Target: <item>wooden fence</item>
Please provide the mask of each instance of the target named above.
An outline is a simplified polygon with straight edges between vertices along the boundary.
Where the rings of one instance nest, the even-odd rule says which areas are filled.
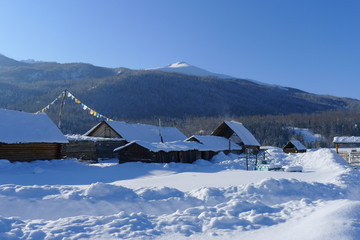
[[[339,152],[339,155],[343,157],[349,164],[353,164],[356,165],[360,164],[360,152],[354,151],[350,151],[352,152]]]

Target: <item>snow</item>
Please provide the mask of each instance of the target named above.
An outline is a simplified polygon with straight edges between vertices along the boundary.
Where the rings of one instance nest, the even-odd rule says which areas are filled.
[[[155,142],[137,141],[133,141],[125,145],[113,150],[116,151],[126,148],[132,144],[136,144],[141,146],[153,152],[157,152],[162,151],[166,152],[177,151],[188,151],[192,150],[209,151],[213,151],[217,152],[220,151],[229,150],[229,144],[231,150],[241,150],[242,148],[238,145],[232,141],[228,142],[230,140],[222,137],[212,136],[192,136],[184,141],[164,142]],[[195,138],[201,140],[201,142],[193,141],[189,140]]]
[[[153,152],[157,152],[162,151],[166,152],[177,151],[185,151],[194,150],[198,148],[200,144],[199,144],[195,142],[185,142],[181,141],[169,142],[163,142],[165,143],[159,142],[152,142],[138,141],[134,141],[115,149],[113,150],[116,151],[126,148],[131,145],[136,144],[141,146]]]
[[[289,172],[302,172],[303,170],[302,166],[289,166],[285,168],[284,167],[284,171]]]
[[[164,67],[149,69],[147,70],[152,70],[168,72],[174,72],[188,75],[201,76],[211,76],[220,78],[225,79],[233,79],[235,78],[227,75],[215,73],[210,72],[206,70],[189,64],[185,62],[177,62],[172,64],[171,64]]]
[[[160,133],[163,138],[163,141],[168,142],[180,140],[185,140],[186,136],[175,127],[161,127],[152,125],[144,124],[133,124],[124,122],[114,121],[104,121],[115,131],[128,142],[139,140],[149,142],[161,142]],[[90,134],[100,123],[94,127],[84,134],[86,136]]]
[[[359,170],[351,167],[331,149],[316,149],[300,154],[284,154],[280,148],[270,148],[272,163],[288,167],[302,166],[303,172],[270,171],[266,172],[245,170],[245,159],[235,154],[218,154],[211,161],[199,160],[192,164],[172,163],[164,164],[134,163],[116,164],[112,161],[93,164],[80,163],[73,159],[45,161],[37,161],[29,163],[11,163],[5,160],[0,160],[0,239],[244,239],[310,239],[314,240],[331,239],[357,239],[360,233],[360,205]]]
[[[29,113],[17,111],[12,110],[0,109],[0,115],[1,119],[0,124],[0,142],[9,144],[20,143],[39,143],[43,142],[50,143],[65,143],[69,142],[57,127],[46,114],[42,113],[38,114]]]
[[[316,134],[310,129],[306,128],[288,127],[289,130],[292,130],[295,135],[301,135],[306,143],[311,143],[309,144],[316,142],[316,141],[320,141],[324,140],[324,137],[320,134]]]
[[[232,129],[237,136],[241,139],[244,144],[244,145],[251,146],[260,146],[260,144],[251,133],[242,123],[234,121],[224,121],[224,123]]]
[[[214,73],[198,67],[194,66],[182,61],[171,64],[170,64],[164,67],[161,67],[149,69],[146,70],[153,70],[167,72],[172,72],[189,75],[205,77],[209,76],[210,77],[216,77],[222,79],[236,79],[238,78],[229,75]],[[288,91],[288,88],[277,85],[271,84],[249,79],[245,79],[245,80],[259,85],[276,87],[285,91]]]
[[[102,141],[124,141],[124,139],[120,138],[112,138],[94,137],[88,136],[76,134],[68,134],[64,136],[70,141],[70,140],[75,141],[82,141],[80,140],[89,141],[95,141],[93,142]]]
[[[360,137],[358,136],[340,136],[338,137],[334,137],[333,142],[336,143],[360,143]]]

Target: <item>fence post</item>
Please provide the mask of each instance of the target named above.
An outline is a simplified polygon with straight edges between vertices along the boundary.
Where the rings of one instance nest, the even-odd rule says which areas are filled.
[[[352,155],[351,157],[351,152],[349,152],[349,156],[348,161],[350,165],[351,163],[351,159]]]

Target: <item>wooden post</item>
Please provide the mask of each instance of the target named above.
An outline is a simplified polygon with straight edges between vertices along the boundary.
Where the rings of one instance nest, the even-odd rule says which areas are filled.
[[[258,153],[256,154],[255,165],[255,169],[258,163],[258,157],[260,153]]]
[[[165,142],[163,141],[163,137],[161,131],[161,121],[159,117],[159,131],[160,141],[161,143]]]
[[[247,148],[245,151],[246,155],[246,170],[248,170],[248,164],[249,160],[248,162],[249,155],[249,152]]]
[[[336,152],[339,153],[338,148],[339,148],[339,144],[337,143],[335,143],[336,148]]]
[[[66,95],[67,95],[67,91],[66,89],[63,93],[61,104],[60,108],[59,117],[59,121],[58,126],[59,130],[61,128],[62,112],[64,107]]]

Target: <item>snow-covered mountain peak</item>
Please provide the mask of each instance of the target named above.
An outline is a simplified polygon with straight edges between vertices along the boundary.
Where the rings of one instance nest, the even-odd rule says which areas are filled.
[[[201,76],[211,76],[225,79],[230,78],[234,78],[234,77],[222,74],[214,73],[198,67],[189,64],[183,61],[179,61],[168,65],[164,67],[149,69],[150,70],[162,71],[167,72],[174,72],[188,75]]]
[[[178,68],[187,67],[191,67],[191,65],[183,61],[180,61],[172,64],[170,64],[166,67],[173,68]]]
[[[228,75],[216,73],[211,72],[206,70],[189,64],[183,61],[179,61],[168,65],[164,67],[148,69],[146,70],[153,70],[167,72],[174,72],[182,74],[197,76],[208,77],[215,77],[223,79],[236,79],[236,77],[233,77]],[[270,84],[269,84],[254,80],[246,79],[246,80],[254,83],[259,85],[272,86],[278,87],[284,90],[289,90],[286,88],[281,86]]]

